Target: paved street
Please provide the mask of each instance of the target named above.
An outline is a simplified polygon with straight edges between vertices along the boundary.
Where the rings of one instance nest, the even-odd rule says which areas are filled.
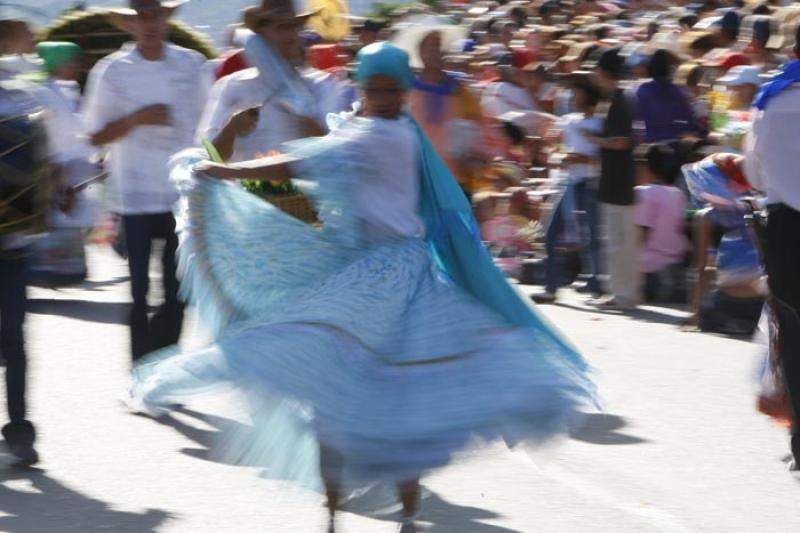
[[[800,513],[796,510],[800,479],[786,471],[786,433],[754,410],[754,371],[759,353],[748,341],[679,331],[676,325],[684,313],[671,309],[647,307],[632,316],[597,312],[583,305],[583,297],[566,291],[564,303],[542,309],[577,344],[593,365],[606,404],[604,413],[588,415],[586,427],[556,447],[532,455],[497,447],[475,454],[425,480],[424,524],[430,533],[697,532],[800,532]],[[129,365],[125,321],[128,290],[125,265],[106,249],[92,249],[91,279],[80,288],[61,290],[31,289],[31,314],[28,322],[32,416],[40,431],[41,468],[27,473],[0,468],[0,530],[14,533],[67,532],[322,532],[326,519],[320,496],[261,478],[257,468],[220,464],[208,452],[215,433],[229,424],[247,424],[231,401],[200,400],[161,422],[130,414],[120,402],[127,388]],[[384,517],[352,513],[343,515],[340,532],[396,532],[396,525]],[[202,342],[202,334],[190,323],[186,337],[188,343]]]

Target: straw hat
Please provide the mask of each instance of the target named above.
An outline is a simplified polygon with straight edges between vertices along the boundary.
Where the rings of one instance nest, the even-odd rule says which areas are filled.
[[[302,22],[319,13],[320,9],[313,11],[308,11],[298,14],[292,0],[262,0],[261,5],[252,6],[247,8],[243,11],[243,23],[249,30],[256,31],[264,22],[289,22],[293,21]]]
[[[139,13],[147,13],[157,11],[165,12],[168,16],[172,16],[176,9],[189,1],[187,0],[174,0],[170,1],[148,0],[129,0],[129,7],[112,7],[107,10],[107,19],[112,25],[121,30],[127,32],[131,33],[131,22],[137,17]]]
[[[165,10],[170,15],[179,7],[188,2],[188,0],[174,0],[170,1],[148,0],[129,0],[129,7],[113,7],[108,9],[109,13],[113,15],[117,15],[123,17],[133,17],[138,15],[139,13],[160,10]]]

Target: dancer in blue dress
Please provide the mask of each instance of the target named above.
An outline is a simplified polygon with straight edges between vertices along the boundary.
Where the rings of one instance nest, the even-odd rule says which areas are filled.
[[[230,165],[202,162],[200,153],[177,156],[173,173],[182,189],[182,241],[180,251],[184,295],[195,305],[216,342],[201,352],[159,357],[139,368],[133,394],[140,408],[153,412],[186,394],[217,383],[232,383],[247,395],[256,432],[240,455],[256,450],[271,475],[298,478],[315,471],[324,482],[332,524],[342,490],[355,484],[386,480],[399,486],[406,531],[411,531],[418,504],[418,478],[427,471],[448,464],[454,453],[477,443],[503,439],[510,444],[542,441],[564,433],[583,407],[596,402],[586,363],[510,286],[482,247],[470,208],[459,186],[416,123],[402,111],[405,94],[412,80],[406,53],[385,42],[365,47],[359,55],[358,79],[364,96],[359,114],[331,119],[332,134],[288,144],[281,155]],[[296,180],[318,207],[323,228],[306,225],[246,192],[229,179]]]

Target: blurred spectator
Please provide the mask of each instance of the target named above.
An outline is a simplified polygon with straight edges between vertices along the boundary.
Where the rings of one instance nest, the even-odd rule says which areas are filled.
[[[0,33],[3,37],[0,43],[0,70],[10,75],[19,76],[39,72],[41,68],[41,62],[34,57],[35,49],[35,42],[33,33],[27,23],[21,20],[9,19],[0,20]]]
[[[386,23],[384,22],[373,19],[366,19],[363,23],[357,30],[358,39],[361,46],[363,47],[375,42],[379,39],[380,33],[386,28]]]
[[[675,82],[683,89],[688,96],[693,113],[698,123],[699,127],[703,130],[708,130],[708,121],[710,110],[710,103],[707,93],[708,87],[702,83],[703,75],[703,71],[699,64],[691,62],[682,64],[677,70]]]
[[[484,91],[481,101],[481,105],[484,115],[497,118],[510,111],[538,111],[537,105],[533,95],[529,91],[529,84],[526,79],[528,75],[520,68],[514,65],[510,53],[503,56],[498,62],[498,71],[500,75],[500,80],[490,84]]]
[[[758,66],[765,72],[773,70],[780,66],[781,60],[770,47],[770,42],[772,35],[772,30],[775,23],[771,17],[766,15],[755,16],[749,21],[750,29],[750,40],[745,49],[745,52],[750,59],[752,64]]]
[[[620,85],[624,70],[624,61],[617,48],[603,52],[598,61],[593,76],[594,82],[603,94],[607,102],[602,133],[599,137],[592,137],[594,143],[600,147],[601,170],[598,196],[602,206],[606,236],[606,255],[610,280],[608,290],[610,296],[596,301],[598,305],[614,308],[630,308],[638,305],[640,280],[637,249],[638,242],[635,224],[633,147],[633,113]]]
[[[545,292],[532,296],[538,303],[549,303],[555,301],[560,280],[559,276],[558,251],[562,246],[575,246],[587,249],[589,279],[587,289],[596,296],[603,293],[599,282],[600,242],[598,233],[596,188],[599,171],[598,161],[599,150],[589,137],[599,135],[603,125],[601,119],[593,115],[600,99],[600,92],[584,77],[580,77],[573,83],[573,90],[576,112],[564,116],[557,125],[561,132],[561,141],[564,151],[561,165],[566,175],[566,189],[553,210],[546,234],[546,271]],[[583,214],[583,220],[578,219],[578,212]]]
[[[639,145],[636,152],[636,159],[640,185],[635,188],[637,213],[637,224],[640,229],[640,267],[644,277],[644,296],[646,301],[666,300],[674,299],[674,291],[683,275],[683,271],[674,267],[683,265],[687,256],[688,244],[685,235],[685,223],[687,199],[682,191],[674,185],[679,171],[676,154],[668,144]]]
[[[760,87],[762,82],[761,77],[761,69],[756,66],[738,66],[729,70],[727,74],[718,80],[719,84],[729,87],[732,92],[732,101],[730,105],[730,109],[735,110],[749,110]]]
[[[733,9],[727,10],[718,24],[718,30],[716,35],[718,48],[728,48],[734,46],[737,41],[739,33],[741,20],[739,15],[734,8]]]
[[[408,110],[430,138],[434,146],[462,185],[470,192],[471,161],[478,148],[481,118],[478,99],[473,95],[471,90],[456,77],[444,70],[441,34],[437,31],[432,31],[423,37],[418,46],[423,69],[415,78],[413,86],[408,96]]]
[[[673,66],[673,57],[665,50],[657,50],[653,55],[648,64],[648,74],[652,80],[641,85],[637,92],[638,111],[645,125],[645,141],[649,143],[670,140],[677,140],[688,134],[699,135],[700,129],[687,96],[672,80]]]
[[[50,160],[60,166],[62,179],[54,193],[54,205],[59,206],[51,210],[48,222],[49,233],[37,242],[31,273],[46,283],[53,285],[79,283],[87,277],[87,265],[84,250],[84,233],[93,228],[97,221],[98,213],[96,205],[87,195],[87,189],[93,186],[91,180],[101,174],[101,167],[91,162],[94,150],[91,146],[79,114],[80,102],[80,88],[77,82],[82,52],[79,46],[70,42],[43,42],[36,45],[37,52],[44,62],[48,77],[36,94],[44,110],[45,124],[48,136]]]

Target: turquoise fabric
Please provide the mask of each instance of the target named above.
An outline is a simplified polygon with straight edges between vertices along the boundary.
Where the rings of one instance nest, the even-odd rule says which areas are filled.
[[[387,42],[377,42],[363,48],[357,55],[358,66],[357,73],[357,80],[361,86],[371,77],[381,75],[392,77],[400,81],[403,87],[407,89],[412,86],[414,79],[413,74],[409,66],[408,55],[405,51]]]
[[[438,267],[461,288],[501,315],[512,324],[536,328],[558,342],[576,363],[583,363],[581,356],[559,336],[518,294],[510,285],[481,243],[479,229],[473,216],[471,207],[463,191],[419,124],[409,115],[417,130],[421,151],[421,190],[420,213],[426,224],[427,238]],[[362,84],[372,76],[383,75],[394,77],[407,88],[413,84],[414,78],[408,63],[408,53],[386,41],[366,46],[358,55],[358,81]]]
[[[421,191],[420,212],[426,224],[427,238],[434,258],[439,268],[461,288],[498,313],[512,324],[518,326],[533,327],[562,346],[565,355],[575,363],[585,367],[584,359],[515,291],[481,243],[479,229],[466,196],[420,126],[415,123],[419,136],[421,151]]]

